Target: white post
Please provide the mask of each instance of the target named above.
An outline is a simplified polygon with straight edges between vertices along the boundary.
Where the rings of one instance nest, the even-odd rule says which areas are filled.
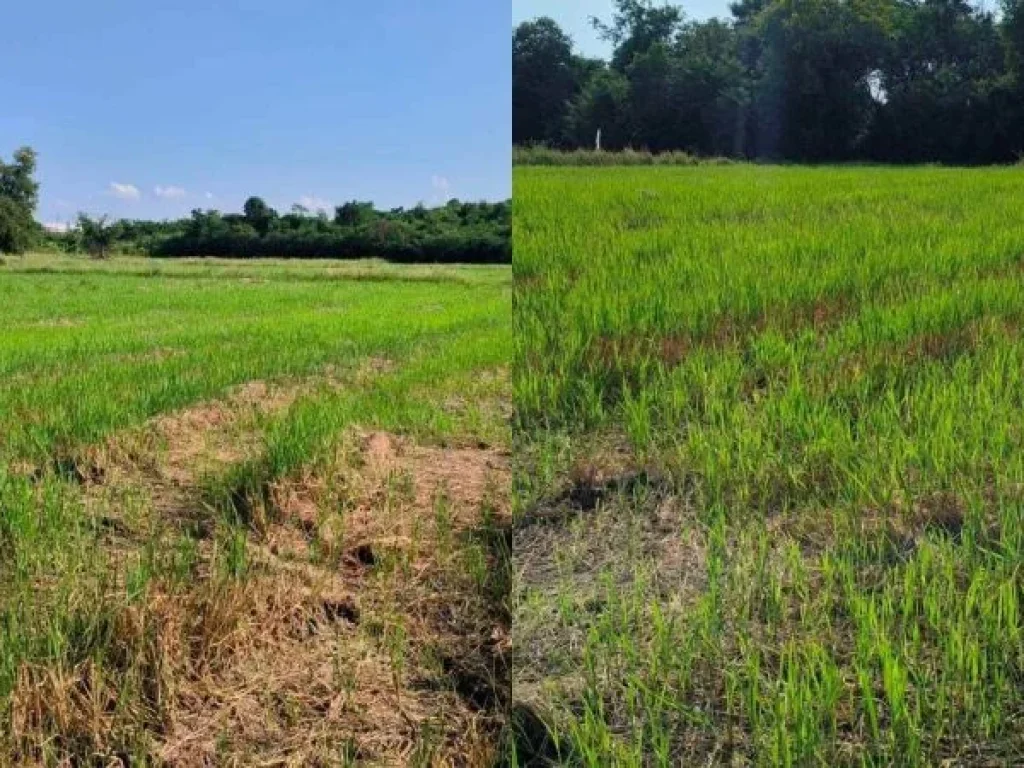
[[[601,129],[599,128],[596,134],[595,147],[596,151],[601,151]]]

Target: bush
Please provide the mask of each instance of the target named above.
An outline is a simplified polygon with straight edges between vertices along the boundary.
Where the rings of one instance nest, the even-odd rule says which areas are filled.
[[[513,147],[513,165],[554,166],[646,166],[655,165],[684,166],[729,164],[735,162],[727,158],[715,157],[704,158],[682,151],[669,151],[657,153],[629,148],[619,151],[613,151],[586,149],[560,150],[538,145]]]

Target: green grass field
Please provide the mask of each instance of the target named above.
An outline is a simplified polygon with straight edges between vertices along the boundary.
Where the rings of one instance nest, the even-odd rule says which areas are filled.
[[[488,764],[496,752],[506,699],[508,512],[511,327],[511,277],[508,268],[394,266],[378,263],[89,260],[32,254],[0,266],[0,764],[237,764]]]
[[[589,765],[1024,765],[1024,256],[1024,172],[1018,169],[740,167],[514,169],[514,372],[513,692],[519,765],[545,761]]]

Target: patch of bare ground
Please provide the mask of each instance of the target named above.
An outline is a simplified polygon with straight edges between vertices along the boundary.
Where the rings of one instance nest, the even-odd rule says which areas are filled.
[[[400,715],[400,719],[369,730],[352,729],[353,741],[361,752],[397,765],[412,760],[401,745],[423,744],[423,734],[429,733],[441,763],[483,765],[492,762],[510,693],[508,673],[509,618],[504,604],[508,545],[510,467],[506,450],[479,446],[428,446],[385,432],[354,432],[339,450],[330,470],[274,483],[268,495],[274,513],[259,516],[269,521],[256,548],[259,559],[276,564],[314,563],[314,569],[332,569],[357,596],[363,638],[385,658],[389,685],[370,685],[369,700]],[[356,690],[364,690],[368,681],[357,682]]]
[[[279,555],[306,556],[308,544],[315,544],[324,555],[336,554],[350,563],[371,566],[395,548],[428,559],[436,556],[420,546],[442,539],[450,540],[480,525],[485,510],[495,521],[508,516],[508,504],[503,492],[510,482],[509,456],[505,450],[478,444],[465,447],[420,446],[409,439],[383,432],[353,433],[337,452],[332,470],[275,482],[270,489],[270,503],[276,513],[262,516],[281,521],[268,526],[265,536]],[[299,551],[288,552],[287,544],[298,531],[306,541]]]
[[[835,541],[850,541],[891,546],[909,556],[927,535],[944,535],[958,540],[968,518],[966,503],[952,492],[930,492],[909,498],[897,493],[887,504],[852,510],[831,510],[826,515],[820,510],[792,513],[772,518],[767,523],[767,530],[775,537],[783,536],[797,543],[807,555],[818,555],[832,547]],[[983,529],[995,524],[991,521],[983,522]]]
[[[518,745],[522,755],[534,752],[540,727],[524,727],[520,721],[540,722],[539,702],[574,697],[582,687],[583,651],[588,631],[604,612],[612,609],[613,594],[643,592],[668,612],[682,612],[703,593],[707,580],[705,527],[698,521],[695,506],[688,490],[655,470],[638,466],[626,448],[603,443],[586,459],[573,464],[561,490],[539,501],[516,521],[513,534],[513,597],[516,630],[511,654],[519,736],[535,743]]]
[[[65,461],[70,475],[82,482],[87,506],[108,518],[116,518],[126,507],[126,498],[135,496],[149,512],[148,520],[118,520],[119,524],[129,523],[179,527],[207,524],[197,500],[199,485],[203,478],[255,454],[260,449],[260,437],[253,425],[258,418],[284,411],[310,386],[309,382],[274,384],[257,380],[237,388],[221,399],[208,401],[153,419],[143,427],[115,435],[103,444]]]
[[[140,753],[166,765],[493,765],[509,699],[507,587],[509,457],[505,451],[479,445],[433,447],[388,433],[354,433],[342,441],[335,460],[312,474],[275,482],[258,502],[274,507],[246,537],[241,575],[225,576],[222,564],[232,544],[219,539],[216,516],[202,505],[202,479],[254,456],[260,449],[259,416],[285,410],[305,389],[254,381],[225,397],[156,419],[143,429],[120,435],[77,462],[86,505],[101,525],[103,554],[127,570],[149,549],[170,550],[184,533],[197,550],[186,578],[153,577],[142,596],[130,601],[104,594],[104,629],[112,640],[102,653],[80,663],[22,668],[12,700],[12,745],[20,763],[90,759],[133,764]],[[390,364],[374,361],[358,375],[371,376]],[[124,577],[116,575],[110,587],[116,592]]]

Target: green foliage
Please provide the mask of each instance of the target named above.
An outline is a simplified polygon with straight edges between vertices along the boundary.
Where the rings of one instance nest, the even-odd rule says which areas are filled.
[[[26,215],[25,209],[14,200],[9,198],[0,196],[0,253],[9,253],[16,254],[25,252],[32,245],[35,234],[34,222],[30,214]]]
[[[629,84],[625,77],[615,70],[603,69],[594,74],[584,87],[578,97],[571,103],[566,119],[566,134],[573,147],[593,147],[598,129],[602,131],[602,148],[621,149],[628,143],[631,135],[629,108]]]
[[[610,25],[593,17],[592,23],[604,39],[612,43],[614,48],[611,64],[615,70],[624,71],[632,65],[637,57],[646,53],[656,46],[667,46],[678,31],[685,17],[682,8],[668,4],[658,6],[651,0],[614,0],[615,13]]]
[[[36,153],[30,148],[24,147],[15,151],[12,163],[8,164],[0,160],[0,253],[22,253],[32,245],[37,234],[38,228],[33,217],[38,197],[38,184],[33,177],[36,166]]]
[[[81,212],[78,217],[77,224],[77,230],[82,247],[93,257],[102,259],[107,257],[114,239],[114,230],[109,224],[106,216],[94,219]]]
[[[267,205],[263,199],[258,197],[250,197],[245,202],[243,208],[243,213],[245,220],[261,237],[267,234],[272,224],[277,217],[277,213],[274,209]]]
[[[340,226],[353,228],[366,225],[375,220],[377,216],[376,210],[371,202],[351,201],[339,206],[335,210],[334,223]]]
[[[1003,0],[1003,19],[1000,29],[1006,49],[1007,64],[1013,76],[1018,83],[1024,80],[1024,0]]]
[[[259,198],[249,198],[242,215],[195,209],[187,219],[161,222],[121,220],[108,223],[80,219],[78,229],[68,233],[47,233],[45,242],[52,251],[84,250],[102,256],[112,251],[147,254],[159,257],[295,258],[350,259],[379,258],[402,263],[509,263],[511,259],[510,207],[508,203],[465,203],[454,199],[442,207],[377,211],[370,202],[350,202],[338,207],[332,220],[324,214],[312,215],[299,210],[280,216]]]
[[[567,148],[592,147],[599,128],[604,148],[638,147],[656,152],[682,150],[695,154],[811,161],[866,159],[894,162],[936,161],[971,164],[1013,161],[1024,149],[1024,28],[1019,1],[1006,0],[1001,18],[961,0],[750,0],[732,5],[732,19],[687,22],[680,8],[644,0],[617,0],[611,23],[593,22],[614,47],[608,64],[586,61],[574,55],[563,33],[549,18],[524,23],[514,31],[513,70],[524,74],[513,81],[513,142]],[[576,73],[573,78],[542,79],[545,70]],[[548,52],[540,66],[538,49]]]
[[[29,147],[21,147],[13,153],[13,163],[9,164],[0,163],[0,196],[14,201],[30,211],[34,211],[38,200],[38,184],[33,178],[36,168],[36,152]]]
[[[571,51],[571,41],[552,19],[544,17],[519,25],[513,35],[513,142],[520,143],[535,141],[557,143],[561,140],[562,122],[566,106],[576,89],[577,74]]]

